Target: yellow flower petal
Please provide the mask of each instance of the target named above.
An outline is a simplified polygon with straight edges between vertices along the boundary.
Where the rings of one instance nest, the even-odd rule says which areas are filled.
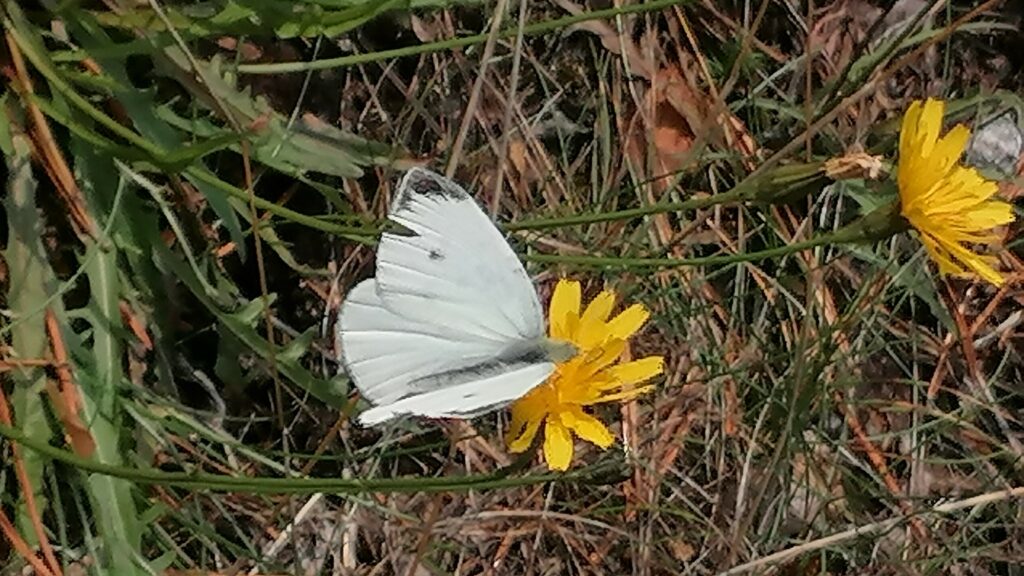
[[[589,348],[598,344],[605,339],[607,332],[605,328],[605,323],[615,304],[615,296],[614,292],[606,290],[596,296],[587,307],[580,318],[578,342],[583,348]]]
[[[626,345],[626,341],[617,339],[608,341],[598,348],[595,348],[586,353],[580,360],[580,364],[577,365],[577,373],[579,377],[588,378],[594,375],[599,371],[612,364],[621,357]]]
[[[937,238],[939,245],[948,253],[954,257],[957,262],[983,279],[997,286],[1001,286],[1005,280],[1003,276],[991,266],[995,262],[995,258],[990,256],[986,257],[975,253],[965,248],[957,242],[946,242],[941,238]]]
[[[977,170],[957,164],[970,137],[970,132],[965,126],[957,126],[940,138],[945,105],[941,100],[930,100],[912,103],[905,114],[901,130],[898,182],[902,216],[917,230],[930,256],[938,265],[940,274],[973,275],[999,286],[1005,279],[993,266],[998,260],[991,255],[979,254],[973,250],[977,245],[993,243],[999,238],[992,228],[1013,222],[1014,216],[1013,207],[1006,202],[992,199],[998,192],[997,184],[984,178]]]
[[[946,173],[955,166],[962,155],[967,143],[970,138],[970,131],[965,125],[958,125],[953,128],[937,142],[931,154],[934,169],[942,173]]]
[[[918,196],[915,208],[921,212],[935,218],[941,216],[945,218],[959,219],[963,217],[962,212],[971,208],[986,204],[989,199],[998,193],[998,187],[996,183],[985,179],[974,169],[959,167],[948,172],[945,178],[934,184],[932,188]]]
[[[544,419],[542,418],[531,417],[526,421],[521,433],[517,436],[510,435],[507,444],[509,451],[515,453],[521,453],[531,446],[536,435]]]
[[[511,421],[506,436],[507,446],[511,452],[522,452],[530,446],[537,432],[545,417],[546,400],[543,396],[547,387],[546,383],[535,388],[523,398],[513,404],[511,411]]]
[[[649,317],[649,313],[643,305],[638,304],[634,304],[613,318],[607,325],[607,332],[610,337],[621,339],[627,339],[640,329],[646,322]]]
[[[901,131],[899,162],[897,171],[900,190],[912,186],[926,192],[942,177],[943,171],[936,169],[931,162],[931,154],[940,135],[945,106],[943,102],[930,99],[923,103],[913,102],[905,115]],[[912,208],[913,202],[904,202],[906,208]]]
[[[605,425],[597,419],[586,413],[581,409],[576,409],[571,411],[563,412],[561,420],[564,425],[582,439],[592,443],[604,449],[610,447],[614,442],[614,437]]]
[[[636,384],[644,382],[663,373],[664,367],[664,359],[660,356],[651,356],[636,360],[620,364],[609,368],[607,372],[616,380],[621,383],[630,384]]]
[[[922,107],[922,101],[915,101],[911,103],[903,117],[900,133],[899,153],[901,160],[914,154],[916,150],[913,145],[917,138],[917,129]]]
[[[517,402],[512,406],[511,413],[511,420],[507,432],[507,437],[511,439],[522,434],[530,417],[531,411],[527,409],[529,402]]]
[[[585,323],[592,323],[598,321],[605,322],[614,306],[616,297],[614,292],[610,290],[604,290],[595,297],[586,308],[581,317]]]
[[[1008,203],[1000,201],[989,201],[983,205],[979,206],[971,211],[969,218],[980,225],[989,228],[1008,224],[1014,220],[1013,206]]]
[[[581,286],[579,282],[561,279],[556,286],[549,305],[549,334],[551,338],[561,340],[574,341],[575,329],[580,314],[581,294]]]
[[[546,463],[550,469],[562,471],[567,470],[571,462],[573,454],[573,441],[569,430],[557,419],[548,419],[545,427],[544,454]]]
[[[616,401],[621,402],[632,399],[636,397],[647,393],[653,391],[655,385],[647,385],[632,389],[624,390],[618,393],[604,395],[594,402],[592,404],[606,403]]]
[[[921,148],[921,155],[930,157],[941,132],[945,109],[945,105],[944,101],[929,98],[925,102],[918,119],[917,128],[917,143]]]
[[[938,265],[940,274],[962,274],[966,270],[955,262],[945,249],[941,247],[939,243],[931,235],[922,233],[921,240],[930,256]]]
[[[507,438],[509,449],[515,452],[528,450],[542,428],[544,457],[551,470],[566,470],[571,464],[574,451],[574,434],[603,448],[615,442],[613,432],[596,418],[584,411],[584,407],[606,402],[629,400],[653,389],[650,385],[637,386],[663,372],[662,357],[652,357],[617,365],[627,345],[627,341],[648,319],[650,313],[642,306],[635,304],[608,321],[615,304],[615,294],[610,291],[601,292],[580,315],[581,291],[579,283],[561,280],[555,289],[549,309],[550,337],[571,342],[580,351],[573,358],[557,363],[555,370],[545,383],[533,389],[512,405],[512,419]]]

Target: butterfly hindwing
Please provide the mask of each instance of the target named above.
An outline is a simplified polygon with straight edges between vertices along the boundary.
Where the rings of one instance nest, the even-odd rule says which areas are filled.
[[[418,416],[434,418],[471,418],[502,407],[524,395],[547,378],[553,371],[555,365],[549,363],[523,364],[509,370],[456,385],[409,397],[393,403],[376,406],[360,414],[360,424],[372,425],[403,415],[414,414]]]
[[[497,341],[469,339],[439,323],[422,323],[399,316],[386,308],[377,293],[376,280],[371,278],[362,282],[351,290],[341,308],[338,343],[346,369],[364,397],[376,404],[387,404],[408,396],[410,391],[409,383],[435,374],[485,362],[500,353],[503,345]]]

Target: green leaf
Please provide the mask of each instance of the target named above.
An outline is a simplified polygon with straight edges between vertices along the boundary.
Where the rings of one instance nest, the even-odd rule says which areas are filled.
[[[254,136],[250,152],[256,160],[286,174],[295,175],[311,172],[350,178],[361,177],[363,165],[388,165],[395,154],[390,147],[363,139],[325,123],[313,124],[301,118],[290,124],[288,119],[272,108],[263,97],[252,96],[250,89],[238,90],[235,85],[236,79],[225,70],[220,59],[216,58],[208,63],[199,63],[211,95],[227,107],[229,112],[240,124],[253,127]],[[167,106],[157,107],[157,114],[169,124],[203,138],[212,137],[223,130],[207,119],[183,119]],[[172,72],[178,77],[191,65],[179,51],[170,50],[171,59],[180,69]],[[241,151],[239,146],[231,146],[232,150]]]
[[[32,174],[30,144],[24,135],[14,134],[11,141],[4,144],[14,153],[6,157],[9,177],[5,205],[9,231],[5,256],[9,277],[7,300],[10,313],[10,323],[5,327],[11,334],[10,344],[12,356],[21,359],[36,359],[48,356],[48,341],[43,314],[50,296],[56,291],[56,281],[45,252],[41,236],[44,224],[39,216],[36,204],[36,182]],[[11,396],[15,423],[26,436],[49,444],[53,433],[41,395],[46,385],[46,374],[42,367],[14,368],[10,373],[14,386]],[[34,490],[35,503],[39,514],[46,515],[49,504],[43,489],[44,460],[35,452],[23,452],[22,457],[29,484]],[[31,544],[38,544],[22,495],[17,503],[16,518],[21,535]]]
[[[180,172],[201,158],[213,152],[236,146],[250,134],[240,134],[233,132],[227,132],[216,135],[192,145],[186,146],[168,153],[162,157],[153,158],[164,168],[173,172]]]
[[[877,253],[877,247],[853,244],[844,247],[854,256],[876,267],[887,270],[892,275],[894,284],[905,289],[911,294],[923,301],[947,330],[954,334],[958,331],[955,323],[948,311],[942,303],[934,277],[928,266],[915,257],[901,266],[897,266]]]
[[[241,396],[244,392],[247,380],[243,369],[240,360],[247,352],[247,348],[241,342],[222,322],[218,327],[217,358],[214,367],[214,373],[223,384],[225,388],[225,398],[234,395]]]
[[[285,346],[278,351],[278,358],[280,362],[298,363],[303,356],[308,352],[314,339],[317,333],[316,327],[311,327],[295,338]]]
[[[69,32],[99,64],[105,75],[111,78],[112,94],[123,107],[138,132],[152,145],[165,152],[179,149],[183,146],[182,138],[173,128],[159,119],[155,112],[157,105],[151,91],[135,88],[128,77],[124,55],[92,53],[93,48],[110,47],[114,43],[87,12],[78,11],[75,18],[69,18],[65,22]],[[200,180],[192,180],[192,184],[207,200],[211,208],[222,221],[244,258],[243,237],[239,220],[223,191]],[[38,65],[46,66],[50,75],[59,75],[57,70],[38,38],[38,33],[29,25],[18,9],[8,9],[9,25],[17,29],[23,51],[27,48],[33,52],[31,60]],[[56,8],[53,2],[45,2],[50,9]]]
[[[170,322],[175,313],[173,309],[174,303],[167,289],[172,284],[155,266],[152,255],[155,245],[161,243],[159,219],[154,209],[135,194],[122,193],[118,199],[117,193],[126,184],[108,151],[88,146],[92,142],[86,141],[73,144],[79,148],[78,156],[86,156],[94,184],[90,190],[97,200],[110,206],[117,205],[118,225],[111,227],[109,233],[120,256],[127,263],[123,275],[132,288],[125,297],[136,310],[147,311],[147,329],[151,333],[156,352],[153,356],[155,372],[158,377],[155,387],[159,392],[172,396],[176,395],[168,359],[174,355],[169,343],[162,335],[172,333]]]
[[[264,311],[267,306],[272,306],[276,298],[275,294],[271,293],[266,296],[266,305],[264,305],[264,299],[253,300],[244,304],[235,311],[229,315],[242,324],[250,327],[254,327],[263,319]]]
[[[168,551],[157,558],[150,560],[149,564],[155,574],[164,574],[168,573],[168,569],[172,567],[174,563],[178,560],[178,555],[172,551]]]
[[[887,182],[869,187],[867,181],[860,179],[849,179],[835,182],[831,185],[839,193],[850,197],[858,204],[858,209],[857,213],[862,216],[871,213],[884,206],[892,204],[897,198],[897,192],[892,182]]]
[[[942,302],[936,282],[935,276],[927,264],[918,259],[913,259],[894,273],[894,284],[908,290],[927,305],[929,309],[939,320],[947,331],[954,334],[959,332],[956,323],[946,307]],[[920,257],[925,258],[924,253],[918,253]]]
[[[33,101],[47,117],[66,127],[75,136],[108,155],[131,161],[151,161],[156,157],[147,151],[140,150],[132,147],[120,145],[74,119],[73,113],[68,110],[66,106],[59,106],[42,97],[32,96]]]
[[[123,464],[121,452],[122,438],[131,434],[131,429],[126,431],[119,390],[124,375],[122,371],[123,353],[121,339],[124,332],[119,306],[121,287],[117,265],[118,257],[116,245],[101,238],[97,256],[85,263],[90,295],[91,343],[90,366],[77,365],[83,404],[83,420],[88,423],[96,448],[93,458],[98,462],[115,466]],[[147,574],[137,563],[142,559],[142,531],[134,501],[131,482],[100,475],[90,475],[88,483],[98,535],[103,539],[103,554],[99,564],[117,574]],[[76,160],[76,175],[91,212],[105,220],[104,229],[113,228],[113,220],[119,217],[115,203],[98,190],[106,191],[124,184],[115,184],[117,172],[104,171],[105,164],[95,158],[88,146],[76,140],[73,147]]]
[[[324,269],[318,269],[299,263],[289,249],[288,245],[280,239],[273,227],[262,223],[259,229],[260,236],[268,247],[269,246],[288,267],[306,276],[330,277],[331,273]]]

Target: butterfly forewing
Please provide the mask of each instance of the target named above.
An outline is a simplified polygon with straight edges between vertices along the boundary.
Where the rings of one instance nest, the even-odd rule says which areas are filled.
[[[540,339],[544,336],[543,315],[535,290],[524,268],[501,234],[472,197],[454,182],[426,170],[414,169],[404,177],[391,207],[390,218],[412,231],[414,235],[385,234],[378,249],[377,278],[380,295],[387,307],[407,318],[428,322],[442,321],[451,328],[480,339],[496,339],[503,342]]]

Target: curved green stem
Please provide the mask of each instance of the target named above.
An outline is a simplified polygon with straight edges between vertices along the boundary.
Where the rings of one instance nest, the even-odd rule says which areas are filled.
[[[802,241],[760,251],[727,255],[722,255],[681,259],[675,258],[635,258],[534,254],[523,256],[524,260],[545,263],[561,263],[592,267],[617,268],[661,268],[722,265],[755,261],[782,256],[829,244],[841,244],[882,239],[906,230],[908,225],[899,214],[898,204],[892,204],[880,208],[840,229]]]
[[[676,258],[631,258],[542,254],[525,255],[522,259],[533,262],[573,264],[586,267],[609,268],[667,268],[723,265],[755,261],[788,255],[796,252],[829,244],[847,243],[858,239],[844,228],[839,230],[795,243],[755,252],[680,259]]]
[[[431,478],[355,479],[323,478],[255,478],[201,473],[165,472],[152,468],[139,468],[116,466],[81,457],[68,451],[28,437],[22,431],[0,424],[0,435],[40,454],[83,471],[132,481],[137,484],[159,485],[189,489],[281,494],[342,493],[364,493],[465,491],[533,485],[554,481],[582,481],[603,474],[607,466],[598,464],[565,474],[547,474],[510,478],[495,474]]]
[[[657,214],[701,209],[727,203],[746,201],[749,194],[747,189],[737,187],[723,193],[679,202],[667,203],[658,203],[636,208],[607,212],[575,215],[562,217],[530,219],[508,223],[501,226],[505,231],[511,232],[527,230],[542,230],[575,225],[590,224],[635,218]]]
[[[782,166],[755,177],[747,178],[725,192],[679,202],[658,203],[636,208],[606,212],[574,215],[562,217],[529,219],[505,224],[502,228],[507,231],[536,230],[630,219],[656,214],[697,210],[728,203],[761,202],[771,203],[785,197],[793,191],[805,188],[814,184],[825,178],[824,163],[819,161]]]
[[[402,57],[436,52],[469,46],[485,42],[490,34],[481,34],[471,36],[455,38],[416,46],[307,62],[285,62],[266,64],[246,64],[237,66],[237,71],[242,74],[271,74],[318,70],[356,65]],[[656,0],[651,2],[575,14],[560,18],[536,23],[521,28],[513,27],[498,32],[498,39],[512,38],[520,34],[525,36],[538,35],[590,20],[613,18],[621,15],[656,11],[675,5],[682,4],[686,0]]]

